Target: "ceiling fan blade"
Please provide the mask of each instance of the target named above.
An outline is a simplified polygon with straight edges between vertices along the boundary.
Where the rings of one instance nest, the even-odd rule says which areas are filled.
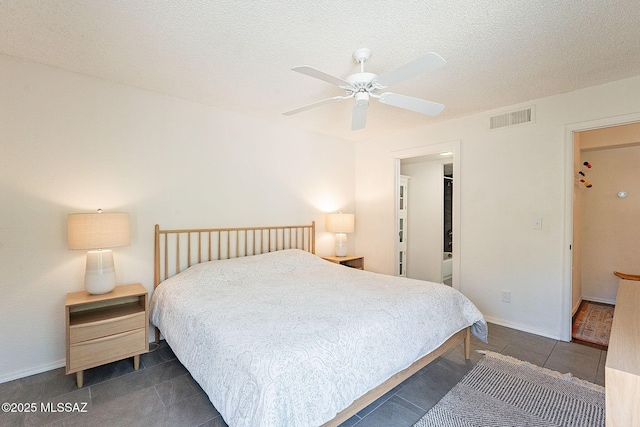
[[[291,115],[317,107],[322,105],[335,102],[339,102],[347,98],[339,95],[335,97],[326,99],[300,107],[287,111],[283,112],[282,114],[287,116]]]
[[[406,80],[439,68],[445,65],[446,61],[436,53],[430,52],[424,56],[408,63],[390,72],[383,75],[377,79],[377,83],[383,87],[387,87]]]
[[[379,99],[382,103],[428,115],[434,116],[438,114],[443,110],[445,106],[441,104],[417,98],[415,98],[404,95],[386,92],[380,95]]]
[[[348,82],[344,80],[316,69],[308,66],[299,66],[297,67],[293,67],[292,70],[315,78],[319,79],[338,86],[351,86]]]
[[[356,103],[353,109],[352,116],[352,125],[351,130],[358,130],[363,129],[366,125],[367,112],[368,104],[366,103]]]

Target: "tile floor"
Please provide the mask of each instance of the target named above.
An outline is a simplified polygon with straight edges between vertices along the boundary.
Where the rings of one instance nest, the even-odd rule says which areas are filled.
[[[203,391],[177,360],[168,346],[162,343],[157,350],[142,356],[140,369],[134,372],[131,360],[126,360],[85,371],[85,385],[81,390],[75,387],[75,375],[66,376],[63,368],[0,384],[0,402],[23,403],[36,403],[36,411],[29,413],[0,413],[0,426],[185,426],[222,427],[226,425]],[[473,351],[471,361],[465,361],[461,345],[426,367],[347,421],[340,427],[396,427],[411,426],[461,379],[482,356]],[[473,350],[486,349],[504,354],[561,372],[569,372],[581,378],[604,386],[605,351],[578,344],[558,341],[496,325],[489,324],[489,345],[472,338]],[[81,409],[86,402],[86,412],[43,412],[40,407],[49,403],[56,409],[58,403],[65,403],[73,409]]]

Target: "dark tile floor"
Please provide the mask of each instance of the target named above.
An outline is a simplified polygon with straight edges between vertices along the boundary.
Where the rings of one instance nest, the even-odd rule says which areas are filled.
[[[35,411],[18,413],[0,412],[0,426],[191,426],[222,427],[226,425],[203,391],[178,361],[169,347],[163,343],[157,350],[141,356],[141,368],[136,372],[130,359],[85,371],[85,386],[81,389],[76,388],[74,375],[65,376],[63,368],[0,384],[0,401],[21,404],[35,404]],[[462,345],[432,363],[344,423],[341,427],[396,427],[411,426],[446,394],[473,366],[482,356],[474,351],[471,361],[464,361]],[[575,343],[562,342],[492,324],[489,327],[489,345],[472,338],[473,350],[486,349],[504,354],[561,372],[569,372],[585,380],[604,385],[604,365],[607,352]],[[63,409],[56,412],[43,410],[42,405],[51,409]],[[58,403],[67,405],[59,408]]]

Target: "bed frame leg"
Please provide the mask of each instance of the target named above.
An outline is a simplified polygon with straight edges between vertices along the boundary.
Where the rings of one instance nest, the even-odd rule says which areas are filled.
[[[155,333],[155,344],[158,345],[160,341],[160,332],[158,328],[156,327],[154,327]]]
[[[466,330],[464,342],[465,359],[470,361],[471,355],[471,335],[469,326]]]

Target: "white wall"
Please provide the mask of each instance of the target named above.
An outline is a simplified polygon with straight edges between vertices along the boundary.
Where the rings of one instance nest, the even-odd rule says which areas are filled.
[[[431,161],[402,165],[401,170],[402,174],[411,177],[408,184],[407,241],[407,277],[441,283],[442,279],[443,199],[443,162]]]
[[[381,138],[356,143],[356,207],[358,214],[358,252],[366,257],[368,270],[393,273],[394,187],[394,151],[457,140],[461,140],[460,169],[456,174],[460,196],[460,242],[455,251],[460,258],[460,290],[474,301],[487,318],[495,322],[559,339],[566,334],[564,312],[571,301],[565,301],[567,288],[565,260],[570,242],[566,238],[570,221],[567,217],[567,199],[573,196],[567,189],[566,168],[572,169],[565,151],[565,125],[640,112],[640,76],[566,94],[540,99],[528,103],[396,133],[392,139]],[[536,123],[492,131],[488,131],[488,115],[535,104]],[[511,303],[501,303],[501,290],[511,290]],[[535,218],[542,218],[542,229],[536,231],[532,226]]]
[[[355,211],[354,143],[282,127],[269,122],[5,56],[0,58],[0,287],[0,382],[63,365],[65,354],[64,305],[65,293],[83,289],[85,253],[66,249],[66,214],[76,212],[88,212],[101,208],[107,211],[123,211],[131,213],[131,246],[114,249],[117,276],[122,283],[141,282],[151,291],[153,276],[153,227],[156,222],[166,228],[306,224],[316,220],[318,254],[332,254],[333,237],[324,231],[324,211]],[[349,238],[355,250],[355,235]]]

